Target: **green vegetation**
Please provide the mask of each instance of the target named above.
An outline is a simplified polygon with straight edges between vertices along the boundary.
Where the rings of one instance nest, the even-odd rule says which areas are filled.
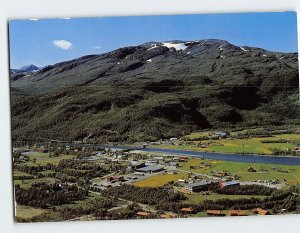
[[[277,165],[271,164],[263,164],[255,163],[251,164],[247,163],[232,162],[226,161],[218,161],[204,160],[196,158],[191,159],[187,162],[180,162],[180,169],[192,172],[206,174],[211,175],[215,172],[219,172],[226,171],[232,174],[232,176],[236,175],[240,177],[239,180],[243,181],[260,180],[275,180],[277,179],[282,182],[285,182],[290,185],[296,185],[300,183],[300,166]],[[249,165],[258,172],[248,172]],[[205,166],[204,163],[210,164],[212,166]],[[191,169],[191,166],[198,167],[195,169]]]
[[[233,200],[244,198],[249,199],[254,198],[258,198],[262,199],[266,197],[265,196],[253,195],[233,195],[217,194],[213,193],[209,195],[190,194],[185,196],[188,198],[184,202],[184,203],[193,204],[199,204],[199,203],[204,201],[207,200],[215,201],[221,199],[225,199],[225,198]]]
[[[32,152],[28,155],[30,158],[30,162],[25,164],[32,166],[41,166],[46,165],[49,163],[53,164],[54,165],[58,165],[59,162],[64,159],[71,159],[75,157],[74,155],[60,155],[57,157],[49,157],[49,153],[44,153]]]
[[[189,139],[188,143],[184,142],[180,142],[174,145],[165,145],[151,146],[156,147],[170,149],[190,150],[207,152],[230,153],[255,154],[263,154],[268,155],[273,154],[273,149],[279,149],[285,151],[292,149],[300,143],[300,134],[281,134],[273,135],[269,137],[254,137],[241,139],[237,138],[228,138],[213,140],[199,140],[199,138],[203,138],[208,137],[209,132],[202,132],[198,133],[193,133],[184,137]],[[237,131],[232,134],[237,136]],[[202,144],[206,145],[202,148],[200,145]],[[287,142],[280,142],[285,141]],[[213,134],[213,132],[210,133]]]
[[[12,136],[14,141],[38,141],[42,139],[69,140],[82,140],[86,138],[98,142],[130,142],[154,140],[181,136],[204,129],[241,128],[268,126],[281,126],[300,125],[300,112],[298,96],[299,82],[297,54],[285,54],[283,58],[281,53],[268,52],[269,58],[262,57],[260,49],[252,48],[251,56],[243,56],[239,48],[225,41],[205,41],[204,45],[196,43],[188,46],[195,51],[192,57],[161,47],[154,50],[147,50],[145,46],[134,46],[120,49],[104,54],[84,57],[47,67],[33,74],[28,78],[21,74],[13,75],[11,81]],[[226,59],[220,59],[220,53],[227,53]],[[220,51],[219,47],[225,43],[224,50]],[[199,47],[206,52],[199,53]],[[150,56],[154,62],[147,62]],[[283,62],[287,65],[282,69]]]
[[[19,218],[25,219],[29,219],[33,217],[35,217],[47,212],[47,210],[39,208],[29,207],[31,206],[18,205],[17,203],[16,208],[16,216]]]

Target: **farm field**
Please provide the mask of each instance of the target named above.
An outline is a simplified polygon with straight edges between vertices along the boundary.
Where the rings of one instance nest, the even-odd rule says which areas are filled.
[[[262,180],[275,180],[277,179],[282,182],[285,182],[290,185],[296,185],[300,184],[300,166],[277,165],[269,164],[263,164],[255,163],[251,164],[247,163],[232,162],[224,161],[218,161],[204,160],[197,158],[193,158],[185,162],[181,162],[180,165],[181,167],[178,169],[198,173],[212,175],[214,171],[219,172],[226,171],[234,175],[239,176],[241,181]],[[247,170],[250,166],[258,172],[248,172]],[[206,167],[202,165],[206,163],[211,165]],[[191,166],[197,167],[192,170]]]
[[[188,150],[208,152],[227,153],[258,154],[269,155],[273,154],[271,149],[278,149],[285,150],[294,148],[300,140],[300,134],[282,134],[274,135],[271,137],[256,137],[244,139],[233,139],[229,138],[214,140],[206,140],[198,141],[197,138],[209,135],[207,133],[193,133],[184,137],[189,138],[192,140],[188,143],[184,142],[180,143],[176,143],[173,145],[169,144],[155,145],[150,146],[156,148],[173,149]],[[285,143],[262,143],[262,141],[269,140],[282,140],[280,139],[289,141]],[[198,144],[200,143],[206,145],[206,148],[201,148]],[[194,141],[192,139],[196,140]]]
[[[53,164],[54,165],[58,165],[59,161],[63,160],[64,159],[71,159],[75,157],[74,155],[64,155],[66,154],[61,155],[58,157],[49,157],[49,154],[47,153],[31,152],[27,152],[29,153],[23,153],[30,157],[31,161],[26,163],[27,165],[32,166],[46,165],[49,163]],[[36,161],[37,162],[33,162],[32,159],[35,159]]]
[[[133,185],[140,187],[160,187],[166,184],[168,184],[168,182],[175,181],[176,181],[179,179],[186,179],[188,178],[188,174],[186,173],[180,173],[176,174],[161,174],[153,176],[150,177],[133,183]]]
[[[43,182],[49,183],[53,183],[57,181],[55,178],[45,177],[41,178],[38,178],[22,180],[14,180],[14,185],[20,185],[21,188],[29,188],[33,185],[31,184]]]

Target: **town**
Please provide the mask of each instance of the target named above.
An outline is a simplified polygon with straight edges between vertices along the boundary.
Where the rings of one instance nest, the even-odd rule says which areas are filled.
[[[19,144],[14,147],[14,183],[16,191],[16,216],[18,221],[47,221],[112,219],[198,217],[213,216],[239,216],[298,213],[300,170],[300,165],[292,165],[228,161],[220,159],[208,159],[204,156],[194,157],[185,154],[146,150],[169,145],[174,146],[187,142],[186,137],[180,139],[172,138],[163,140],[159,143],[145,143],[140,147],[133,147],[102,146],[86,143],[66,143],[50,141],[42,143],[24,144]],[[203,139],[199,148],[203,148],[203,144],[208,145],[207,141],[218,140],[229,140],[229,134],[218,131],[212,135],[213,139]],[[292,149],[297,154],[300,148],[295,145]],[[44,197],[40,192],[45,192]],[[29,194],[32,199],[28,199]]]

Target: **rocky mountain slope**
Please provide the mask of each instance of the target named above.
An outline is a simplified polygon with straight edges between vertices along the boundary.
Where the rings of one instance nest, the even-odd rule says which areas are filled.
[[[81,139],[89,135],[98,141],[129,141],[150,140],[173,136],[179,136],[192,131],[206,128],[243,127],[262,125],[300,124],[298,93],[299,86],[298,53],[281,53],[245,46],[239,47],[222,40],[150,42],[141,45],[122,48],[100,55],[91,55],[45,67],[35,73],[11,73],[12,115],[13,139],[22,140],[45,138],[53,138],[67,140]]]

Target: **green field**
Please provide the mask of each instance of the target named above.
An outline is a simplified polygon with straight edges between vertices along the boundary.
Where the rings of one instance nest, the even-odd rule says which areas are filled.
[[[161,174],[153,176],[150,177],[133,183],[133,185],[140,187],[159,187],[164,185],[171,181],[176,181],[179,179],[187,179],[188,177],[187,173],[179,173],[177,174]]]
[[[30,161],[24,164],[26,164],[32,166],[46,165],[49,163],[54,165],[58,165],[59,161],[63,160],[64,159],[71,159],[75,157],[74,155],[59,155],[59,157],[49,157],[49,153],[43,153],[33,152],[27,155],[30,157]],[[36,161],[35,163],[31,160],[34,159],[36,159]]]
[[[15,176],[32,176],[32,175],[27,173],[15,170],[13,172],[14,177]]]
[[[241,181],[260,180],[274,180],[279,179],[282,183],[285,179],[288,185],[295,185],[300,184],[300,166],[277,165],[269,164],[264,164],[252,163],[254,164],[246,163],[233,162],[223,161],[218,161],[204,160],[197,158],[193,158],[185,162],[180,162],[180,169],[182,170],[211,175],[213,171],[227,171],[233,175],[237,175],[241,177],[240,179]],[[257,170],[257,172],[248,172],[247,170],[249,166],[250,166]],[[201,163],[210,163],[212,167],[206,167]],[[190,166],[203,166],[196,169],[191,169]],[[281,172],[283,171],[287,171],[289,173]]]
[[[14,185],[15,185],[19,184],[21,188],[30,188],[33,183],[45,182],[48,183],[53,183],[57,180],[55,178],[45,177],[41,178],[39,178],[24,180],[14,180]]]
[[[210,200],[214,201],[220,199],[232,199],[232,200],[244,198],[248,199],[253,198],[261,198],[261,199],[265,198],[265,196],[249,195],[233,195],[217,194],[213,193],[209,195],[202,195],[195,193],[191,194],[184,195],[188,198],[183,202],[190,204],[197,204],[204,201],[205,200]]]
[[[271,137],[267,137],[261,138],[258,137],[246,139],[230,139],[230,138],[215,140],[202,140],[201,143],[206,144],[206,148],[202,148],[198,145],[201,141],[196,141],[177,143],[174,145],[156,145],[150,147],[156,147],[170,149],[191,150],[196,151],[226,153],[235,153],[258,154],[263,154],[268,155],[272,154],[271,149],[275,149],[275,148],[283,150],[291,149],[298,145],[295,143],[300,141],[300,134],[279,134]],[[193,133],[187,136],[188,138],[193,139],[208,135],[208,133],[203,132],[201,133]],[[282,139],[290,141],[286,143],[262,143],[261,140],[279,140]]]

